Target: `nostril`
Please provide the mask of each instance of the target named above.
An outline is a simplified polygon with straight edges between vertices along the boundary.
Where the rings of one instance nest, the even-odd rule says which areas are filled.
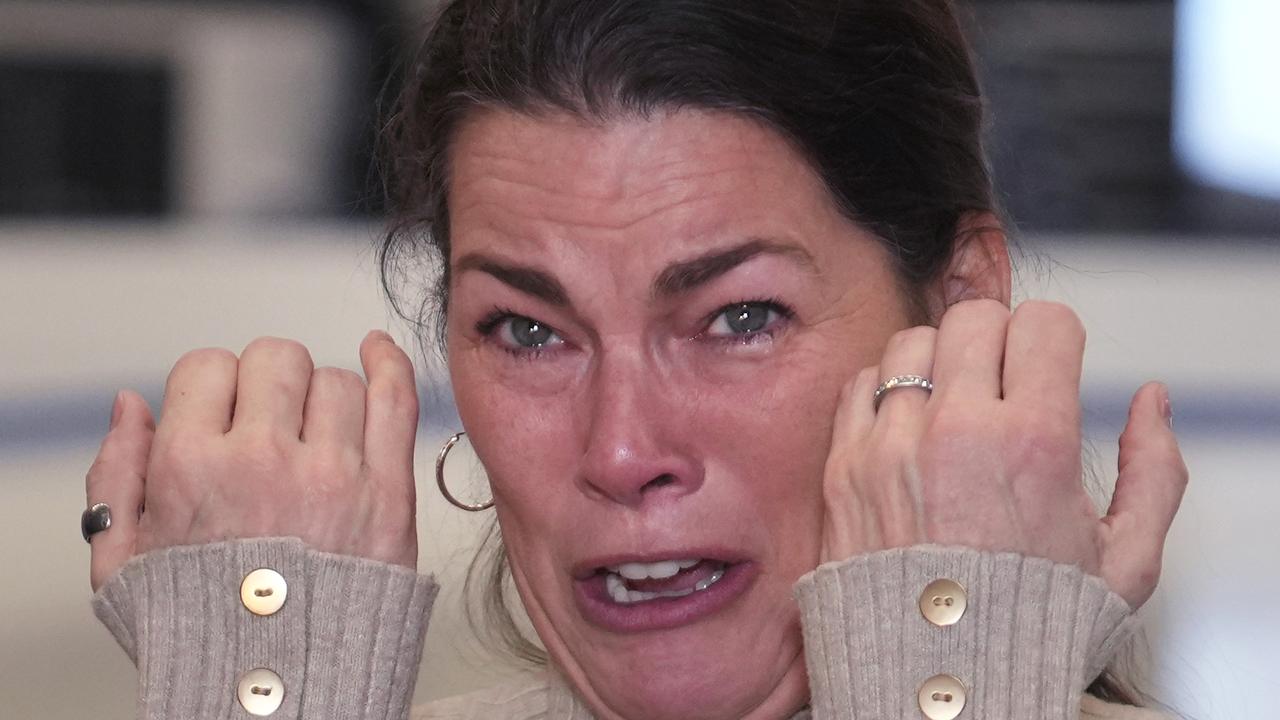
[[[641,490],[642,492],[667,486],[676,482],[676,479],[674,475],[668,473],[659,476],[651,480],[644,485]]]

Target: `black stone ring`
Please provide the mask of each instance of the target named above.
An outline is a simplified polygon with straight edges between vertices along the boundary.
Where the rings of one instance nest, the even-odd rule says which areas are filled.
[[[111,514],[109,506],[104,503],[96,503],[83,512],[81,518],[81,532],[86,542],[90,542],[91,536],[107,529],[111,526]]]

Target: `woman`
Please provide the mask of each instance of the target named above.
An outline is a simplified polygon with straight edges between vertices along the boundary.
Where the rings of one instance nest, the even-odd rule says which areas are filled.
[[[1136,394],[1121,446],[1117,493],[1101,521],[1082,489],[1078,393],[1084,331],[1066,307],[1026,302],[1010,313],[1010,264],[980,146],[981,105],[965,46],[947,2],[716,2],[712,0],[457,0],[446,5],[414,64],[389,130],[393,205],[402,213],[383,250],[389,284],[415,261],[438,252],[444,267],[438,296],[457,411],[488,474],[510,572],[551,666],[539,681],[422,707],[418,717],[569,718],[1011,718],[1147,717],[1085,696],[1155,587],[1165,535],[1186,484],[1165,387],[1151,383]],[[263,338],[242,351],[196,350],[172,369],[158,426],[138,396],[123,392],[88,484],[89,501],[116,508],[112,526],[92,535],[95,609],[140,665],[143,717],[405,717],[434,586],[416,573],[412,461],[416,408],[410,360],[385,334],[372,332],[359,348],[366,377],[313,365],[302,346]]]

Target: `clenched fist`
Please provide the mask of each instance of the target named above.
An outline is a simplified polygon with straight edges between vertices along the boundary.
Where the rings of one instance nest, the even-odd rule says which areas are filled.
[[[1167,390],[1156,382],[1144,386],[1134,397],[1119,451],[1119,473],[1110,509],[1100,519],[1082,484],[1080,383],[1085,334],[1079,319],[1063,304],[1026,302],[1012,313],[998,301],[982,300],[958,303],[944,315],[938,328],[919,327],[899,332],[888,345],[880,366],[866,369],[845,390],[836,417],[832,447],[825,470],[824,560],[842,560],[860,553],[927,543],[1014,552],[1076,566],[1102,579],[1135,609],[1151,596],[1159,574],[1165,538],[1187,483],[1187,472],[1171,427]],[[886,394],[878,412],[873,409],[873,392],[881,382],[899,374],[932,377],[935,391],[901,388]]]
[[[415,500],[413,450],[419,409],[411,361],[386,333],[374,330],[362,341],[359,352],[367,382],[354,372],[335,368],[315,368],[306,347],[289,340],[262,337],[250,343],[239,356],[220,348],[191,351],[177,361],[167,380],[160,421],[155,423],[144,399],[128,390],[117,396],[110,429],[86,479],[88,502],[106,502],[112,509],[112,527],[92,537],[91,584],[96,591],[129,557],[157,548],[272,535],[297,537],[317,550],[369,558],[410,567],[416,567]]]

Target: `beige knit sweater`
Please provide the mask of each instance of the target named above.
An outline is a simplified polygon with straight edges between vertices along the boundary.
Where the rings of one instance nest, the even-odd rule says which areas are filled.
[[[250,718],[235,696],[241,675],[254,668],[271,668],[283,682],[283,702],[272,718],[340,720],[402,719],[410,716],[410,705],[436,585],[432,579],[403,568],[310,550],[295,538],[265,538],[157,550],[132,560],[94,595],[94,611],[139,667],[138,717],[149,720]],[[794,718],[914,719],[923,717],[916,700],[921,681],[943,672],[961,679],[968,693],[961,718],[993,720],[1153,720],[1158,714],[1107,704],[1082,695],[1082,689],[1097,675],[1135,624],[1129,606],[1099,579],[1043,559],[965,549],[921,546],[870,554],[822,566],[796,583],[811,687],[811,707]],[[411,711],[417,720],[591,720],[592,715],[552,670],[525,681],[429,704]],[[946,577],[966,587],[969,607],[957,624],[938,628],[923,619],[916,603],[921,590],[931,581]],[[288,599],[279,611],[266,617],[250,614],[240,602],[240,581],[252,570],[264,567],[276,569],[288,582]]]

